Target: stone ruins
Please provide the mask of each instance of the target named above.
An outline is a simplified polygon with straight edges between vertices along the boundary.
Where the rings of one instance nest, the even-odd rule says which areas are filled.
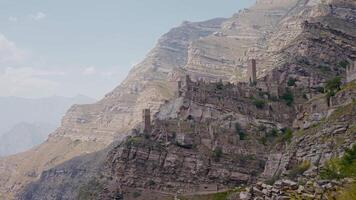
[[[142,116],[143,118],[143,133],[150,133],[151,131],[151,118],[150,109],[144,109],[143,112]]]
[[[256,61],[255,59],[251,59],[249,62],[247,71],[248,79],[250,84],[255,83],[256,83],[257,79],[256,70]]]

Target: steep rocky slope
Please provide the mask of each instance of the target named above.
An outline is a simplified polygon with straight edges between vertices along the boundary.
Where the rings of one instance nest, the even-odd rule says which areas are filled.
[[[276,96],[285,96],[287,85],[295,95],[295,105],[302,104],[308,99],[319,93],[319,89],[326,80],[336,75],[344,76],[345,71],[340,63],[355,59],[355,6],[353,1],[340,1],[324,2],[303,0],[273,1],[260,1],[250,10],[246,10],[227,20],[217,19],[200,23],[186,23],[163,36],[156,48],[151,51],[146,60],[134,68],[127,79],[121,85],[99,102],[93,105],[77,106],[72,107],[64,119],[61,127],[44,144],[29,152],[5,159],[1,163],[1,193],[6,194],[21,190],[24,184],[39,176],[40,172],[81,154],[97,151],[105,147],[115,139],[121,139],[131,132],[127,132],[141,121],[142,108],[150,108],[154,114],[163,102],[174,97],[175,90],[174,83],[186,73],[190,74],[193,80],[200,78],[211,80],[223,79],[235,82],[246,78],[245,69],[247,65],[247,59],[253,57],[257,58],[261,80],[256,85],[262,90],[250,89],[253,96],[273,91]],[[144,139],[137,144],[145,147],[141,150],[136,146],[127,146],[125,153],[131,152],[131,148],[142,153],[143,158],[138,157],[131,162],[126,163],[127,157],[120,155],[120,146],[109,153],[109,159],[113,164],[103,177],[117,177],[128,187],[150,187],[150,178],[166,180],[170,181],[178,178],[181,184],[188,180],[189,183],[207,184],[207,189],[215,188],[216,183],[210,180],[196,180],[195,172],[190,172],[191,162],[186,168],[178,165],[180,174],[173,176],[161,174],[154,170],[160,157],[154,154],[151,174],[136,183],[136,172],[140,172],[151,149],[160,152],[177,152],[177,156],[173,156],[177,161],[188,156],[202,156],[202,169],[212,165],[214,170],[222,166],[225,176],[217,176],[217,182],[225,188],[236,183],[227,181],[236,172],[235,182],[239,182],[241,177],[247,177],[242,182],[253,181],[264,169],[256,164],[267,160],[272,172],[264,175],[269,176],[279,169],[263,151],[264,147],[258,141],[268,139],[261,136],[247,142],[243,148],[235,152],[251,152],[258,159],[247,162],[251,165],[251,171],[233,167],[242,163],[229,157],[221,159],[223,164],[209,165],[209,154],[220,142],[234,153],[235,144],[227,145],[233,135],[230,128],[225,136],[211,139],[211,150],[200,149],[186,150],[171,144],[158,151],[155,146],[157,142]],[[55,180],[62,176],[69,183],[73,182],[67,176],[75,177],[85,183],[91,175],[76,173],[72,171],[90,171],[91,167],[69,164],[69,169],[60,167],[45,172],[39,181],[26,190],[23,197],[37,199],[47,195],[48,199],[53,195],[68,192],[67,197],[73,198],[78,191],[72,187],[62,189]],[[273,104],[273,98],[268,100],[273,111],[253,109],[252,101],[259,105],[263,99],[248,100],[250,96],[241,99],[243,103],[223,111],[219,110],[214,115],[223,116],[227,112],[233,112],[231,119],[240,119],[241,115],[246,115],[250,123],[251,118],[262,119],[268,124],[272,123],[275,128],[292,127],[293,117],[297,115],[298,108],[294,107],[286,116],[275,111],[292,109],[281,102]],[[169,192],[180,187],[173,183],[169,186],[155,180],[151,180],[160,184],[152,184],[160,190]],[[184,117],[194,118],[205,109],[210,110],[209,105],[191,107],[191,114]],[[201,139],[209,139],[211,130],[202,117]],[[114,181],[106,187],[115,195],[119,185]],[[226,127],[224,118],[216,121],[216,127]],[[255,132],[251,127],[243,127],[248,132]],[[212,108],[222,106],[218,103],[212,102]],[[225,132],[223,128],[217,128],[216,133]],[[289,80],[294,80],[295,86],[289,86]],[[161,136],[163,131],[158,128],[157,136]],[[244,93],[250,86],[242,85]],[[230,155],[226,149],[221,149],[222,153]],[[247,110],[233,110],[245,106]],[[173,126],[171,131],[175,133],[178,128]],[[203,140],[208,144],[200,146],[209,146],[209,140]],[[188,175],[185,180],[178,177]],[[209,120],[217,120],[210,115]],[[230,102],[223,105],[236,105]],[[165,125],[161,128],[170,130]],[[240,167],[245,169],[247,164]],[[158,137],[158,144],[162,143]]]
[[[349,147],[355,140],[355,128],[356,118],[354,97],[356,93],[355,82],[347,85],[332,98],[333,105],[328,105],[325,94],[311,93],[315,98],[301,100],[304,92],[297,87],[289,87],[295,98],[293,106],[288,106],[282,97],[267,96],[258,86],[249,86],[245,84],[236,85],[217,83],[192,82],[188,81],[181,90],[181,96],[162,105],[152,123],[152,132],[142,132],[142,129],[134,129],[132,135],[119,144],[114,144],[105,150],[88,156],[76,158],[64,164],[43,173],[40,180],[29,185],[19,198],[22,199],[169,199],[177,194],[185,196],[202,196],[227,191],[237,186],[255,183],[258,179],[267,180],[274,177],[290,177],[295,167],[301,162],[308,161],[308,167],[302,174],[306,180],[317,176],[324,162],[334,156],[342,155],[345,147]],[[264,196],[262,189],[269,188],[269,193],[290,198],[287,194],[260,184],[249,196],[257,195]],[[284,181],[282,187],[295,187],[295,193],[298,186],[293,181]],[[255,103],[261,100],[265,102],[264,109]],[[291,134],[292,121],[295,127],[302,124]],[[262,79],[258,83],[269,82]],[[320,115],[320,118],[308,118]],[[280,109],[287,112],[279,113]],[[283,85],[287,86],[286,80]]]

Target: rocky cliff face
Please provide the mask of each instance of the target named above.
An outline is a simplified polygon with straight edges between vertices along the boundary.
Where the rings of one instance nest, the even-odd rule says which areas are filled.
[[[299,150],[297,144],[283,155],[272,152],[285,149],[284,145],[278,145],[276,149],[269,149],[274,141],[269,139],[268,134],[278,135],[284,132],[279,130],[288,127],[300,128],[301,124],[315,123],[305,118],[293,123],[294,118],[300,115],[300,106],[319,93],[326,80],[336,75],[345,76],[345,70],[340,63],[350,60],[355,60],[355,4],[351,1],[338,1],[324,2],[303,0],[297,1],[259,1],[253,8],[243,11],[229,19],[217,19],[199,23],[184,23],[164,36],[141,64],[133,68],[128,77],[121,85],[96,104],[72,107],[64,118],[62,125],[45,143],[29,152],[8,158],[0,162],[1,194],[7,194],[21,190],[24,184],[40,176],[40,172],[79,155],[96,151],[104,148],[115,139],[120,139],[135,132],[128,132],[141,121],[142,108],[151,108],[153,113],[158,112],[152,136],[148,137],[138,135],[113,148],[107,150],[101,155],[108,158],[99,165],[107,167],[101,176],[97,176],[97,169],[88,174],[91,168],[83,165],[75,166],[76,160],[45,172],[37,183],[26,188],[22,198],[27,199],[55,198],[51,195],[66,193],[65,198],[71,199],[82,193],[74,189],[71,184],[67,188],[59,187],[55,179],[62,178],[68,183],[76,183],[75,179],[85,183],[92,178],[95,184],[102,185],[105,192],[97,191],[104,198],[110,198],[104,194],[119,195],[122,190],[130,192],[132,188],[142,188],[156,190],[170,194],[178,189],[182,189],[185,193],[201,191],[216,192],[217,188],[228,188],[236,184],[253,182],[261,175],[268,177],[279,171],[285,172],[291,162],[305,158],[294,157],[295,151],[301,154],[308,150]],[[239,87],[220,83],[210,84],[197,83],[195,91],[188,92],[186,98],[179,98],[159,108],[164,101],[175,98],[176,80],[182,79],[184,74],[190,74],[193,80],[202,78],[208,81],[220,79],[235,82],[246,78],[245,72],[248,58],[257,58],[260,79],[254,87],[239,82]],[[83,185],[84,195],[93,184]],[[293,95],[293,106],[286,105],[290,100]],[[244,134],[248,135],[248,140],[243,140]],[[86,165],[96,165],[91,160]],[[310,142],[314,138],[305,135]],[[333,102],[343,101],[338,98]],[[220,158],[214,161],[214,156]],[[282,159],[284,164],[278,164]]]

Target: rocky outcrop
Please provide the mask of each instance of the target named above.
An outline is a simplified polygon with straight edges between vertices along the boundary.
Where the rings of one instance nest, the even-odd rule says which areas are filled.
[[[241,200],[264,199],[274,199],[278,200],[289,199],[315,199],[336,198],[338,194],[337,190],[338,191],[344,187],[352,181],[347,179],[340,181],[308,181],[303,184],[299,184],[296,182],[286,179],[275,182],[272,186],[261,182],[257,183],[254,187],[250,187],[246,188],[244,192],[240,192],[238,196],[231,195],[230,200]]]

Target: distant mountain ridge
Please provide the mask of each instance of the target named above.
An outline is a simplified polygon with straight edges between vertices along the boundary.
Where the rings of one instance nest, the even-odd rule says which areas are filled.
[[[74,97],[67,97],[55,96],[43,98],[34,99],[18,97],[0,97],[0,135],[10,130],[15,125],[22,122],[33,123],[45,123],[49,124],[58,125],[61,119],[70,106],[74,104],[82,104],[91,103],[95,101],[94,99],[81,95],[78,95]]]
[[[53,124],[47,124],[41,123],[33,124],[24,122],[20,122],[22,123],[17,124],[9,131],[4,133],[0,138],[0,157],[18,153],[29,149],[36,145],[42,143],[47,137],[49,133],[54,130],[56,126]]]
[[[54,96],[45,98],[33,99],[17,97],[0,97],[0,153],[0,157],[18,153],[29,149],[45,141],[48,135],[58,127],[61,119],[67,110],[74,104],[85,104],[94,102],[95,100],[82,95],[78,95],[74,97],[66,97]]]

